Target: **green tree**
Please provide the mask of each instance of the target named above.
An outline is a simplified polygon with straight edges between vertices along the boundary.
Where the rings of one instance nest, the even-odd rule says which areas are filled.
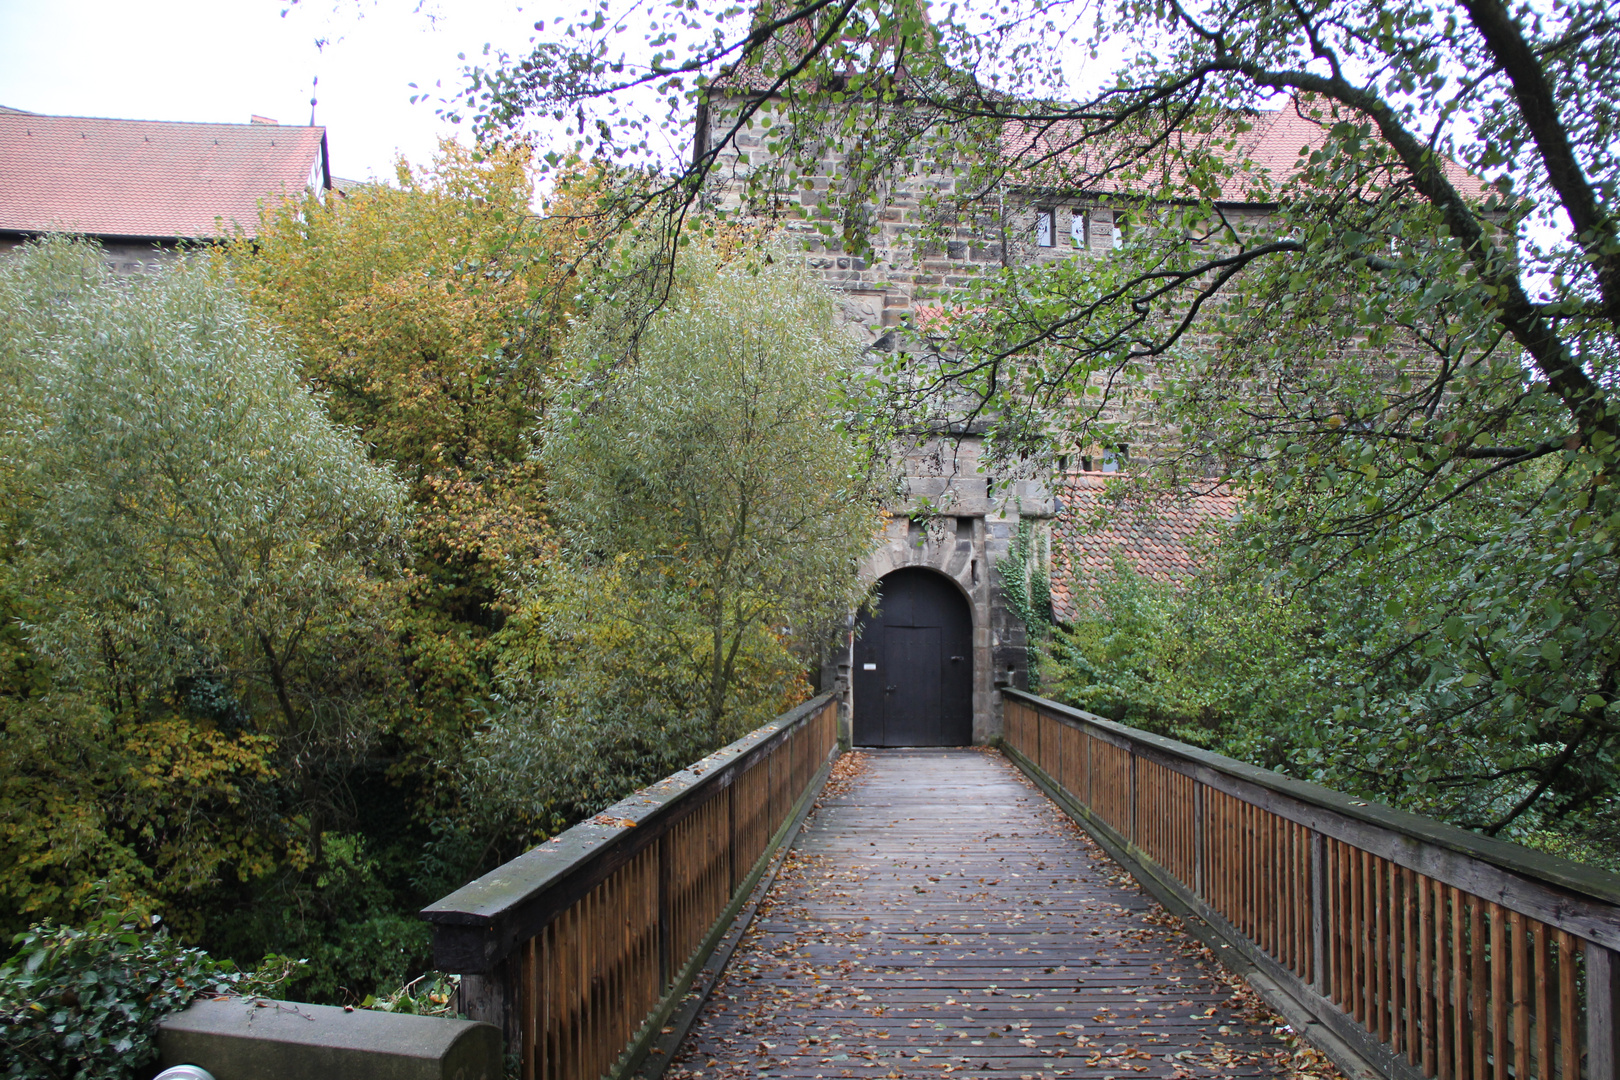
[[[661,311],[636,333],[635,297],[599,308],[571,339],[568,400],[553,411],[541,442],[563,531],[575,553],[619,559],[657,609],[671,612],[670,635],[690,616],[703,633],[684,650],[702,691],[702,710],[715,742],[730,734],[744,646],[763,631],[797,643],[808,660],[860,599],[857,565],[876,540],[878,507],[867,456],[840,416],[836,388],[851,372],[857,346],[835,323],[833,300],[824,287],[779,256],[720,264],[716,255],[696,250],[684,261]]]
[[[1269,574],[1256,567],[1254,541],[1264,550],[1269,519],[1243,523],[1212,555],[1203,575],[1180,590],[1143,579],[1124,565],[1087,589],[1072,622],[1055,628],[1041,650],[1042,692],[1113,718],[1334,787],[1613,867],[1617,832],[1615,763],[1608,753],[1571,754],[1559,774],[1545,769],[1551,748],[1538,733],[1539,717],[1493,696],[1489,687],[1465,674],[1480,640],[1433,631],[1417,639],[1405,615],[1478,599],[1475,575],[1456,571],[1489,521],[1454,506],[1426,541],[1423,566],[1368,559],[1343,572],[1307,579],[1292,571]],[[1503,552],[1507,574],[1523,571]],[[1542,622],[1541,613],[1527,612],[1520,622]]]
[[[255,241],[236,244],[223,254],[224,268],[253,305],[298,345],[302,376],[322,397],[335,422],[356,427],[378,461],[391,464],[405,478],[416,511],[410,536],[406,602],[396,632],[404,650],[412,692],[390,727],[402,750],[395,772],[421,804],[441,810],[450,790],[433,763],[452,756],[473,730],[470,703],[488,701],[498,652],[491,639],[508,612],[502,595],[508,566],[550,558],[543,480],[532,456],[534,419],[544,408],[543,391],[571,299],[556,294],[577,237],[536,214],[527,148],[493,146],[478,154],[448,140],[428,168],[399,163],[393,184],[364,185],[340,198],[311,196],[271,209]],[[585,174],[558,185],[551,201],[566,205],[594,182]]]
[[[1339,698],[1391,748],[1400,729],[1487,735],[1493,746],[1453,776],[1458,790],[1492,789],[1463,819],[1491,833],[1519,827],[1532,812],[1558,818],[1613,798],[1619,733],[1614,538],[1620,517],[1613,481],[1620,417],[1612,396],[1620,350],[1620,258],[1614,137],[1620,27],[1597,1],[1513,7],[1494,0],[1390,6],[1368,0],[1220,3],[1194,10],[1173,0],[972,5],[928,12],[908,0],[761,5],[746,23],[670,9],[650,30],[647,57],[618,45],[614,18],[583,21],[518,61],[471,73],[464,104],[496,127],[551,108],[581,119],[571,136],[604,154],[651,154],[626,112],[592,117],[585,108],[631,84],[662,90],[666,121],[721,85],[735,103],[690,165],[673,171],[658,204],[673,221],[752,137],[739,175],[745,210],[787,212],[783,193],[812,187],[810,214],[826,236],[861,254],[895,165],[938,179],[917,218],[920,244],[969,222],[998,220],[997,195],[1087,193],[1130,210],[1132,237],[1118,257],[988,272],[956,296],[942,349],[890,371],[901,404],[928,409],[955,393],[988,418],[1003,461],[1122,441],[1159,444],[1154,482],[1231,480],[1252,494],[1249,571],[1270,575],[1275,597],[1355,595],[1378,620],[1330,604],[1378,650],[1345,647]],[[1256,161],[1248,153],[1261,108],[1283,109],[1303,148],[1295,161]],[[1076,94],[1063,83],[1064,58],[1125,46],[1119,75],[1095,93]],[[846,176],[818,187],[828,141],[851,149]],[[1409,758],[1378,750],[1386,788]],[[1262,219],[1233,212],[1233,202],[1276,207]]]
[[[683,584],[648,577],[635,554],[606,559],[564,557],[532,568],[518,577],[514,611],[497,637],[503,651],[496,675],[497,697],[457,765],[464,835],[479,839],[478,862],[512,855],[662,777],[683,768],[724,743],[792,707],[808,695],[802,651],[761,621],[743,629],[731,667],[724,721],[718,731],[708,719],[708,658],[713,641]]]
[[[826,288],[778,258],[750,261],[734,238],[721,235],[722,248],[701,248],[671,278],[655,273],[600,300],[574,330],[538,440],[559,535],[558,557],[513,573],[510,617],[494,638],[500,651],[495,694],[466,753],[453,763],[463,803],[444,848],[481,861],[521,849],[703,755],[787,709],[810,692],[803,673],[863,594],[857,564],[875,541],[879,521],[869,446],[845,427],[838,387],[849,376],[856,346],[837,326]]]
[[[303,387],[293,360],[246,306],[203,269],[185,264],[152,279],[119,280],[104,272],[95,246],[53,238],[21,249],[0,268],[0,358],[10,384],[4,407],[5,556],[0,565],[7,619],[0,818],[0,889],[13,925],[22,914],[69,915],[91,903],[98,881],[133,905],[160,906],[189,934],[205,931],[202,898],[220,883],[259,879],[281,865],[319,859],[328,830],[344,823],[342,780],[373,739],[398,667],[388,633],[407,517],[402,489]]]

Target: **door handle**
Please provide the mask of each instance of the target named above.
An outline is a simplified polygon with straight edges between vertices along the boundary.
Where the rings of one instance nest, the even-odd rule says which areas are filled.
[[[951,656],[949,661],[955,663],[962,662],[966,657],[957,655],[959,656]]]
[[[893,685],[885,686],[885,693],[891,693],[895,691],[897,687]]]

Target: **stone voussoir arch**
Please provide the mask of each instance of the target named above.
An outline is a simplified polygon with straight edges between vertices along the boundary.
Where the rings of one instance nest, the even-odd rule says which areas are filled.
[[[927,571],[948,582],[968,606],[972,660],[972,742],[983,743],[999,731],[999,710],[995,708],[997,680],[1007,677],[1003,668],[1023,661],[1022,635],[1017,636],[1015,653],[1007,647],[1013,645],[998,591],[992,588],[991,560],[1002,543],[997,539],[1007,528],[999,518],[978,514],[944,518],[932,528],[920,527],[903,514],[893,515],[882,541],[861,567],[862,578],[873,586],[900,570],[918,569]],[[846,652],[839,658],[844,669],[854,675],[854,632]]]

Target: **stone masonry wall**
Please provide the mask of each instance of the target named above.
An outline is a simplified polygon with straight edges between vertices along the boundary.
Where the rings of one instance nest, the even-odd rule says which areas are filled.
[[[936,303],[985,268],[1056,260],[1076,256],[1104,258],[1114,247],[1114,219],[1127,211],[1099,199],[1041,197],[1029,192],[1006,192],[975,210],[972,220],[955,223],[943,248],[914,251],[914,239],[928,223],[923,198],[930,193],[953,193],[957,180],[949,175],[895,176],[887,186],[883,204],[871,207],[873,257],[858,258],[827,242],[816,227],[815,212],[831,185],[838,184],[841,168],[835,154],[829,153],[800,191],[783,196],[803,209],[805,218],[783,220],[783,230],[802,241],[807,263],[844,299],[847,319],[871,341],[925,304]],[[737,154],[746,154],[755,166],[768,155],[763,123],[757,119],[736,137],[736,153],[718,164],[710,180],[711,196],[722,208],[740,209],[737,179],[753,166],[739,163]],[[719,98],[710,100],[706,143],[728,131],[736,107]],[[1052,245],[1044,248],[1036,242],[1037,215],[1046,209],[1053,212]]]
[[[807,267],[819,274],[840,300],[843,320],[858,339],[871,346],[928,305],[937,303],[986,268],[1074,257],[1105,258],[1113,246],[1114,209],[1092,200],[1027,202],[1010,195],[974,214],[975,220],[955,225],[943,248],[915,251],[913,238],[926,226],[924,197],[930,190],[948,192],[955,181],[949,176],[894,176],[882,204],[872,207],[873,257],[858,258],[827,242],[816,226],[815,209],[840,174],[840,163],[830,154],[797,198],[805,216],[783,220],[783,230],[802,244]],[[999,732],[999,685],[1027,686],[1026,630],[1003,598],[996,564],[1007,557],[1021,522],[1031,520],[1043,527],[1056,512],[1055,500],[1041,484],[1027,480],[1002,482],[981,467],[982,435],[941,432],[896,448],[901,483],[882,543],[862,571],[874,581],[902,567],[928,567],[952,580],[970,602],[974,621],[974,740],[982,743]],[[736,179],[745,166],[734,157],[717,168],[709,195],[719,206],[740,210]],[[852,638],[842,653],[826,661],[822,684],[849,686]],[[756,164],[767,150],[760,124],[739,136],[737,149]],[[726,101],[711,99],[708,139],[729,122]],[[1037,212],[1049,209],[1054,217],[1050,248],[1036,243]]]
[[[145,241],[124,241],[116,239],[101,239],[105,265],[109,271],[119,274],[129,274],[157,272],[176,261],[179,256],[178,248],[171,242]],[[13,250],[25,243],[27,238],[16,234],[0,235],[0,255]]]
[[[986,269],[1074,259],[1106,260],[1129,229],[1130,200],[1009,188],[970,209],[968,219],[954,222],[943,244],[918,250],[916,240],[930,224],[925,199],[929,194],[954,195],[956,178],[945,174],[894,175],[887,179],[880,204],[867,207],[873,251],[869,259],[853,256],[828,241],[817,227],[821,201],[844,174],[836,148],[829,148],[801,191],[775,193],[800,211],[779,216],[783,231],[803,245],[806,266],[819,274],[840,300],[843,320],[858,339],[879,349],[928,348],[894,332],[912,315],[925,319],[931,309]],[[1060,506],[1042,483],[989,475],[981,466],[982,437],[943,432],[896,449],[902,475],[883,545],[863,570],[874,580],[903,566],[928,566],[956,582],[973,607],[975,645],[974,738],[981,743],[999,730],[998,684],[1028,685],[1024,627],[1005,602],[996,570],[1024,521],[1045,534]],[[718,206],[742,211],[738,181],[769,154],[762,116],[739,134],[732,157],[717,164],[708,195]],[[703,145],[711,145],[730,127],[739,99],[711,96]],[[1227,206],[1227,219],[1239,228],[1264,224],[1267,207]],[[825,666],[823,685],[848,672],[848,650]]]

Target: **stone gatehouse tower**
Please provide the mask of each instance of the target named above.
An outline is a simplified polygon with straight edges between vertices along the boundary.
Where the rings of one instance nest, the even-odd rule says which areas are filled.
[[[971,432],[935,432],[897,448],[901,476],[900,493],[890,507],[883,541],[863,568],[863,574],[881,586],[901,570],[925,570],[947,582],[964,598],[971,620],[971,740],[980,744],[999,732],[999,686],[1028,687],[1024,624],[1007,602],[998,565],[1008,558],[1021,524],[1031,524],[1038,534],[1046,531],[1060,505],[1040,482],[1020,479],[1004,486],[981,463],[982,435]],[[880,628],[865,624],[858,645],[853,632],[844,652],[824,675],[823,686],[837,678],[850,688],[857,735],[871,695],[895,683],[886,673],[880,686],[865,677],[864,665],[883,662],[883,642],[871,639]],[[896,615],[893,597],[885,596],[880,608],[884,616]],[[906,740],[891,733],[888,741],[899,746]]]
[[[822,686],[840,686],[848,696],[855,744],[911,745],[917,729],[892,715],[895,702],[910,695],[894,669],[921,650],[921,680],[945,679],[944,702],[965,708],[964,723],[947,731],[923,731],[922,743],[982,743],[1000,732],[1000,687],[1028,687],[1025,625],[1008,603],[998,565],[1008,558],[1022,526],[1042,538],[1064,506],[1043,481],[995,475],[983,465],[983,424],[963,425],[948,418],[894,449],[900,481],[881,544],[862,571],[880,590],[879,619],[862,612],[840,654],[823,665]],[[839,179],[841,160],[836,147],[824,156],[820,176],[791,198],[811,212],[802,217],[778,215],[782,230],[802,243],[807,267],[817,272],[840,300],[843,322],[874,356],[930,348],[911,333],[949,293],[981,269],[1069,258],[1108,258],[1124,226],[1125,213],[1103,198],[1019,191],[999,199],[992,211],[955,228],[954,237],[939,248],[919,252],[911,240],[924,220],[927,191],[954,182],[948,175],[893,176],[882,205],[872,206],[872,257],[858,258],[823,238],[812,210]],[[765,126],[757,122],[734,136],[729,154],[714,168],[706,195],[710,205],[744,211],[735,181],[767,152]],[[710,89],[697,118],[697,153],[723,138],[751,90],[736,83],[727,89]],[[961,606],[968,622],[965,653],[943,643],[952,630],[944,626],[934,662],[933,628],[913,612],[909,589],[940,594],[928,604]],[[889,705],[886,728],[873,716]]]
[[[1024,624],[1007,603],[997,565],[1007,558],[1021,523],[1030,522],[1043,531],[1058,506],[1041,484],[1017,480],[1005,491],[991,489],[994,476],[980,466],[981,436],[942,432],[900,448],[903,478],[901,499],[891,507],[885,538],[863,571],[880,584],[900,570],[923,569],[948,580],[966,601],[971,617],[971,741],[980,744],[999,731],[999,685],[1028,686]],[[856,700],[850,703],[858,720],[862,714],[861,692],[882,693],[881,687],[864,678],[863,664],[882,661],[883,642],[867,639],[878,628],[867,626],[859,644],[850,643],[851,654],[843,659]],[[882,613],[892,616],[893,600],[886,597]],[[886,674],[882,686],[893,684]],[[921,510],[929,516],[914,517]]]
[[[969,722],[952,732],[924,733],[924,741],[982,743],[999,732],[999,686],[1028,686],[1024,624],[1006,602],[996,564],[1007,558],[1022,523],[1044,530],[1060,506],[1041,482],[994,476],[982,467],[983,427],[944,424],[894,448],[900,491],[890,506],[885,537],[862,571],[880,587],[884,620],[905,617],[885,583],[922,578],[936,581],[960,598],[968,619],[966,652],[938,645],[940,669],[958,680],[945,696],[961,699]],[[905,234],[920,212],[919,191],[897,177],[885,206],[873,208],[879,222],[872,260],[853,257],[822,240],[810,221],[784,222],[784,231],[801,239],[808,268],[818,272],[839,299],[845,326],[877,356],[924,344],[906,338],[907,316],[926,315],[932,299],[963,281],[973,264],[1074,254],[1074,243],[1045,253],[1032,232],[1026,241],[976,235],[964,228],[958,240],[936,256],[916,257]],[[888,649],[877,639],[885,630],[862,617],[841,652],[823,665],[822,686],[839,685],[849,694],[855,744],[911,744],[912,734],[874,727],[873,708],[907,695],[888,670],[908,648],[907,639],[932,641],[928,627],[905,626],[891,631]],[[1109,248],[1109,234],[1096,225],[1108,216],[1090,207],[1050,212],[1066,238],[1078,227],[1101,252]],[[724,95],[712,93],[698,120],[701,148],[733,114]],[[714,204],[741,210],[720,169],[710,197]],[[736,141],[738,154],[760,154],[764,137],[746,132]],[[812,189],[803,195],[807,203],[819,196]],[[828,161],[828,173],[836,173],[837,161]]]
[[[876,582],[899,623],[882,622],[888,645],[871,640],[872,620],[861,619],[865,633],[823,671],[824,687],[839,679],[850,688],[856,743],[872,735],[872,709],[878,699],[898,700],[908,692],[885,672],[901,657],[931,650],[930,626],[913,614],[911,592],[941,582],[964,604],[971,623],[967,653],[939,644],[938,669],[947,682],[969,662],[972,675],[946,696],[970,699],[971,741],[983,742],[999,731],[999,686],[1028,686],[1024,625],[1008,603],[997,564],[1008,558],[1022,525],[1043,540],[1066,509],[1062,495],[1085,476],[1043,480],[991,474],[983,465],[983,428],[947,416],[895,451],[902,479],[882,545],[863,570]],[[803,246],[805,261],[840,298],[844,321],[878,360],[895,351],[927,352],[930,345],[916,336],[951,293],[987,269],[1070,260],[1108,260],[1126,238],[1132,201],[1128,192],[1055,190],[1009,183],[952,219],[948,236],[922,247],[916,242],[931,225],[931,196],[955,190],[956,176],[940,173],[887,176],[879,204],[863,206],[873,250],[865,259],[846,252],[818,226],[829,191],[841,190],[846,151],[830,144],[800,190],[775,193],[774,220]],[[771,100],[743,74],[709,88],[697,115],[695,153],[701,156],[730,136],[725,153],[717,156],[705,192],[707,204],[746,214],[756,208],[742,205],[741,182],[771,156]],[[1321,131],[1287,109],[1255,115],[1249,153],[1259,160],[1292,163],[1301,145],[1321,140]],[[1235,226],[1263,223],[1273,207],[1247,203],[1236,189],[1222,211]],[[1123,457],[1101,447],[1076,447],[1075,458],[1087,471],[1113,472]],[[731,131],[744,104],[761,106],[749,124]],[[906,582],[906,599],[889,605],[889,582]],[[957,603],[936,597],[923,606]],[[781,213],[784,204],[804,213]],[[901,722],[903,738],[914,729]],[[948,734],[942,742],[967,741]]]

